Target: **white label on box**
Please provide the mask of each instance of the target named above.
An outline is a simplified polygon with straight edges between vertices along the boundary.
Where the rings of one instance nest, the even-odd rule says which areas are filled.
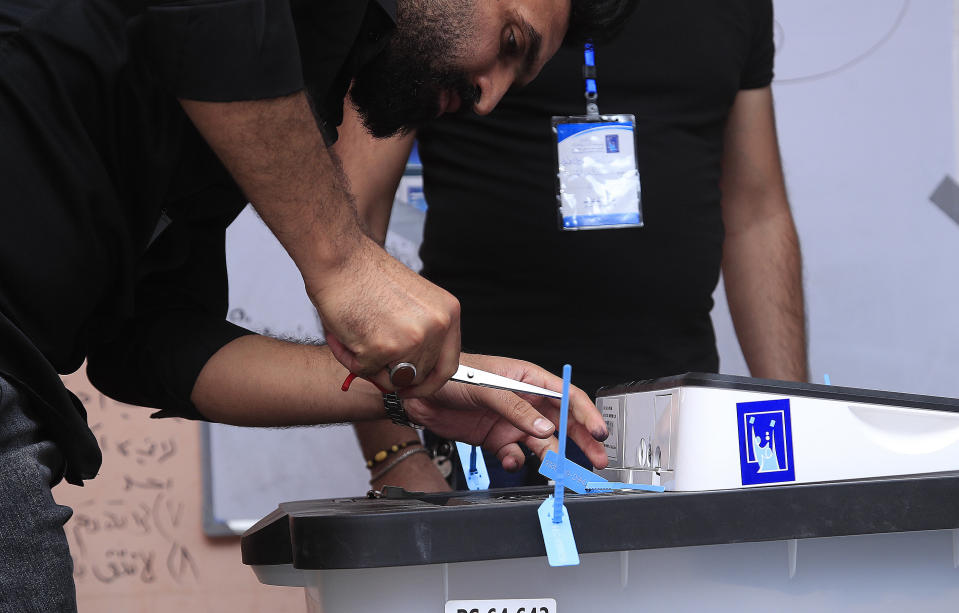
[[[604,398],[600,399],[598,408],[600,411],[610,436],[604,442],[608,457],[612,460],[619,460],[619,428],[621,412],[622,398],[617,397],[613,398]]]
[[[445,613],[557,613],[556,599],[499,599],[497,600],[455,600],[446,602]]]

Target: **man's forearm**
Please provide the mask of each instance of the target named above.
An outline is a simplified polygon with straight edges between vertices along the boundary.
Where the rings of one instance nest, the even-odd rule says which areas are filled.
[[[333,148],[349,181],[350,190],[355,196],[356,208],[370,235],[380,244],[384,244],[396,191],[404,172],[416,135],[411,133],[385,139],[376,139],[368,133],[352,104],[347,99],[343,111],[343,122],[339,130],[339,139]]]
[[[402,487],[410,491],[422,491],[431,492],[448,490],[449,486],[428,454],[416,453],[407,456],[384,471],[390,461],[395,459],[395,454],[388,455],[384,461],[370,468],[371,480],[371,486],[378,489],[386,485]],[[419,440],[419,434],[411,428],[394,424],[388,420],[374,420],[376,421],[355,422],[354,427],[364,458],[374,458],[376,454],[392,448],[392,446]]]
[[[284,98],[224,103],[216,103],[181,100],[181,104],[204,138],[216,153],[254,207],[294,260],[308,286],[321,278],[326,268],[337,265],[351,254],[359,242],[366,239],[359,225],[355,207],[344,178],[332,160],[317,126],[304,93],[300,92]]]
[[[737,95],[726,124],[721,180],[722,210],[725,233],[723,248],[723,270],[728,303],[742,351],[753,376],[803,381],[808,379],[801,259],[798,239],[785,189],[777,139],[771,88],[741,90]]]
[[[333,358],[326,346],[302,345],[257,335],[247,335],[234,340],[215,353],[203,368],[194,386],[191,399],[202,415],[212,421],[243,426],[291,426],[379,419],[384,415],[382,395],[372,384],[361,379],[355,380],[349,392],[344,393],[340,386],[349,372]]]
[[[412,428],[395,424],[385,418],[380,420],[359,422],[354,425],[360,447],[364,457],[370,458],[378,451],[392,445],[420,439],[418,432]]]
[[[742,351],[753,376],[786,380],[808,381],[804,304],[801,259],[797,234],[787,206],[782,214],[768,217],[740,232],[727,235],[724,245],[723,270],[727,299]]]

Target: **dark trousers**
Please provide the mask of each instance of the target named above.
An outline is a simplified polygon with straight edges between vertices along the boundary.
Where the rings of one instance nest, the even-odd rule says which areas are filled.
[[[63,526],[72,514],[71,508],[55,504],[50,488],[62,477],[63,459],[55,444],[44,435],[40,426],[30,415],[29,399],[0,376],[0,613],[76,612],[76,601],[72,562]]]

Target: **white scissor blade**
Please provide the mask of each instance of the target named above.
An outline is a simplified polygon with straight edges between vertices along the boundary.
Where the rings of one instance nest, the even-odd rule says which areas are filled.
[[[526,393],[560,399],[563,394],[506,377],[467,366],[460,365],[456,372],[450,379],[459,382],[510,391]]]

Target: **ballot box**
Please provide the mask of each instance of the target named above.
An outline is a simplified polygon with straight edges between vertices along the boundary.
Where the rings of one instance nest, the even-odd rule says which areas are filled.
[[[328,613],[362,612],[573,613],[652,611],[959,611],[959,474],[940,473],[822,483],[777,485],[692,492],[620,492],[592,495],[568,495],[565,501],[580,557],[579,566],[549,567],[536,511],[552,488],[524,488],[438,494],[411,494],[399,489],[381,497],[285,502],[242,536],[242,558],[263,583],[305,589],[305,610]]]
[[[363,612],[536,613],[659,610],[679,611],[754,610],[797,611],[959,611],[959,403],[956,399],[708,374],[691,374],[601,388],[596,403],[611,431],[605,444],[610,464],[595,479],[619,482],[606,493],[572,473],[565,503],[579,555],[578,566],[550,567],[537,510],[552,488],[523,488],[420,495],[391,487],[378,497],[284,503],[243,535],[242,556],[263,583],[305,588],[307,609],[326,613]],[[655,487],[663,492],[627,491],[625,487]]]
[[[601,388],[595,401],[611,433],[604,443],[610,465],[597,473],[612,481],[661,486],[673,491],[699,491],[793,483],[808,483],[959,471],[959,399],[885,391],[782,381],[706,373],[688,373],[681,375]]]

